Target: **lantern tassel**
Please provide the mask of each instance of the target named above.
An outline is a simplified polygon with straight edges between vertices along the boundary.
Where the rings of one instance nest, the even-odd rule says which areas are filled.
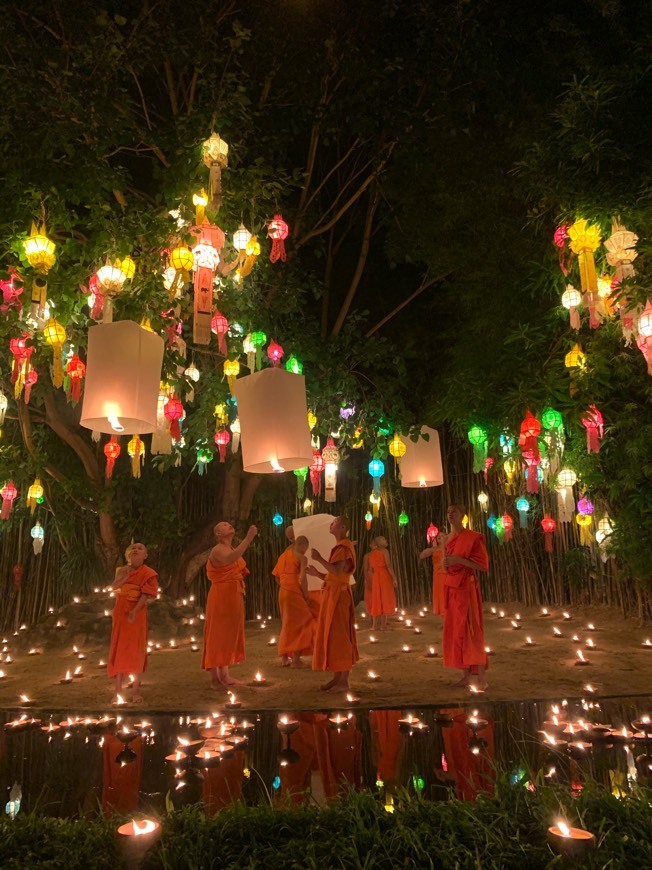
[[[580,315],[577,307],[572,307],[569,309],[570,319],[570,325],[572,329],[578,331],[581,325]]]
[[[553,552],[553,534],[550,532],[545,532],[544,537],[545,541],[544,548],[546,552],[551,553]]]
[[[522,529],[527,529],[528,525],[527,520],[527,511],[519,510],[519,527]]]
[[[485,464],[487,457],[487,440],[479,444],[473,444],[473,472],[475,473],[484,472],[485,468]]]

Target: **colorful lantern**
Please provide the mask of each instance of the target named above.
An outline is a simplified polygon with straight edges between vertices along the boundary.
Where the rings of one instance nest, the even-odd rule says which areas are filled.
[[[192,227],[191,232],[196,236],[197,242],[192,250],[193,258],[194,281],[193,320],[193,341],[197,344],[208,345],[210,341],[212,325],[213,288],[215,277],[220,261],[219,251],[224,243],[224,234],[220,228],[206,221],[199,226]],[[225,354],[220,343],[220,352]]]
[[[478,502],[483,512],[486,513],[488,508],[489,498],[486,492],[480,492],[477,497]]]
[[[648,374],[652,374],[652,304],[648,298],[645,307],[639,316],[637,325],[639,334],[637,341],[637,345],[643,354],[646,360]]]
[[[394,433],[393,439],[390,442],[388,448],[390,455],[399,463],[401,459],[405,454],[407,450],[406,444],[397,433]],[[340,409],[340,415],[342,409]]]
[[[551,553],[553,552],[553,535],[556,529],[556,521],[549,516],[545,516],[541,521],[541,526],[544,534],[545,544],[545,551]]]
[[[169,264],[175,271],[176,275],[180,278],[182,282],[188,281],[190,273],[193,269],[194,263],[194,257],[192,252],[187,246],[178,246],[171,251],[169,257]],[[171,290],[173,285],[167,288]]]
[[[203,476],[206,472],[207,465],[214,459],[213,452],[207,446],[202,446],[197,449],[197,464],[199,476]]]
[[[5,394],[4,394],[0,388],[0,428],[4,425],[5,417],[8,406],[8,400]]]
[[[256,348],[252,340],[251,334],[249,334],[243,338],[243,350],[247,357],[247,366],[251,374],[254,372],[255,368]]]
[[[38,372],[30,365],[25,378],[24,402],[28,404],[30,400],[32,386],[38,382]]]
[[[231,449],[233,454],[237,453],[239,447],[240,441],[240,437],[241,431],[239,418],[237,416],[232,422],[229,427],[232,434],[232,445]]]
[[[494,463],[494,459],[488,456],[485,461],[484,468],[484,481],[486,485],[488,482],[488,474],[489,470],[493,467]]]
[[[408,488],[425,488],[443,485],[443,471],[439,435],[437,431],[426,426],[422,426],[419,431],[417,442],[399,436],[406,449],[400,464],[400,472],[401,486]]]
[[[590,527],[592,524],[592,517],[590,514],[586,514],[579,512],[576,516],[576,522],[580,529],[580,542],[581,546],[590,546],[593,539],[590,531]]]
[[[137,479],[141,477],[141,466],[144,462],[145,454],[145,446],[138,434],[134,434],[132,438],[128,443],[127,448],[128,454],[131,458],[132,476]]]
[[[634,275],[633,261],[637,258],[638,254],[635,248],[638,241],[637,235],[621,226],[616,221],[612,227],[612,235],[605,241],[604,246],[607,251],[606,258],[608,263],[615,268],[615,276],[619,283]]]
[[[121,452],[121,448],[116,435],[113,435],[109,441],[105,445],[103,449],[106,458],[105,475],[106,479],[111,479],[115,463]]]
[[[261,252],[261,246],[256,236],[252,236],[245,249],[245,258],[239,267],[238,271],[242,277],[248,276],[252,271],[257,259]]]
[[[348,402],[342,402],[340,409],[339,414],[342,420],[346,421],[352,417],[355,413],[356,409],[354,405]]]
[[[513,520],[509,514],[507,512],[501,517],[502,529],[505,541],[510,541],[512,537],[513,525]]]
[[[607,514],[598,521],[596,535],[595,533],[595,538],[600,547],[604,547],[605,543],[609,537],[613,534],[614,528]]]
[[[223,355],[227,355],[227,348],[225,338],[229,328],[228,319],[217,310],[211,321],[211,331],[218,336],[218,346],[219,352]]]
[[[597,276],[595,267],[594,254],[600,245],[601,233],[599,226],[588,224],[588,220],[580,219],[567,229],[570,240],[570,248],[578,257],[581,287],[583,293],[597,294]]]
[[[229,388],[232,394],[235,381],[240,372],[240,364],[238,360],[226,359],[223,365],[223,370],[228,382]]]
[[[56,261],[55,249],[56,245],[48,238],[44,224],[39,228],[32,222],[30,235],[23,243],[25,254],[30,265],[39,273],[45,275],[52,268]]]
[[[80,424],[86,428],[108,434],[123,432],[130,434],[155,432],[157,428],[157,409],[164,349],[164,343],[161,337],[142,328],[132,321],[119,321],[115,323],[92,326],[88,332],[88,341],[86,379]]]
[[[278,528],[279,527],[283,525],[284,520],[282,515],[278,512],[276,512],[272,519],[274,526]]]
[[[505,490],[507,494],[513,494],[515,491],[515,481],[519,467],[515,459],[506,459],[503,465],[506,479],[505,482]]]
[[[68,361],[66,367],[66,373],[70,379],[70,386],[68,392],[68,397],[75,405],[79,400],[81,396],[81,384],[86,372],[86,365],[77,354],[73,354]]]
[[[293,472],[297,479],[297,499],[301,501],[304,497],[305,487],[305,483],[308,473],[308,468],[306,465],[305,467],[297,469]]]
[[[493,514],[488,517],[486,523],[487,527],[496,534],[498,520]],[[501,525],[502,527],[502,522]]]
[[[44,544],[44,530],[39,521],[37,521],[30,531],[30,534],[33,540],[33,551],[35,555],[39,555],[42,551]]]
[[[243,261],[248,244],[251,238],[251,234],[242,222],[233,235],[233,246],[242,256]]]
[[[402,510],[398,518],[398,525],[401,532],[408,525],[409,521],[409,517],[406,512]]]
[[[369,532],[372,526],[373,516],[371,512],[367,511],[364,518],[365,518],[366,528]]]
[[[255,355],[256,369],[260,369],[262,365],[262,349],[268,339],[264,332],[259,330],[251,333],[250,338],[251,344],[255,351]]]
[[[279,366],[281,360],[284,354],[283,348],[276,342],[272,339],[267,349],[267,354],[272,366]]]
[[[385,471],[384,463],[379,459],[374,459],[369,462],[368,469],[373,481],[373,493],[376,498],[380,498],[380,481]]]
[[[179,421],[184,417],[184,409],[182,403],[174,393],[168,400],[165,405],[164,410],[165,417],[170,421],[170,433],[174,441],[179,441],[181,438],[180,426]]]
[[[204,189],[203,189],[198,193],[193,194],[192,201],[195,208],[195,224],[199,226],[203,224],[205,217],[205,209],[208,204],[208,198]]]
[[[590,405],[585,415],[582,419],[582,423],[586,430],[587,444],[587,453],[598,453],[600,449],[601,438],[603,437],[604,431],[603,419],[602,415],[595,405]]]
[[[329,435],[326,445],[323,449],[321,454],[324,462],[325,482],[325,502],[336,502],[336,489],[337,467],[339,463],[339,449],[335,444],[333,438]]]
[[[283,262],[287,261],[284,241],[288,237],[289,231],[288,225],[283,219],[281,214],[275,214],[273,220],[268,223],[268,237],[272,239],[272,246],[269,259],[273,263],[277,262],[279,259]]]
[[[18,492],[12,480],[9,480],[7,484],[0,491],[0,496],[2,499],[2,507],[0,511],[0,520],[8,520],[11,510],[13,502],[17,496]]]
[[[570,317],[570,327],[575,330],[580,330],[580,317],[577,309],[581,304],[582,299],[581,294],[576,288],[569,284],[562,296],[562,305],[569,311]]]
[[[568,224],[564,223],[555,229],[553,237],[553,242],[558,251],[558,255],[560,268],[565,277],[568,272],[568,263],[569,257],[566,245],[566,241],[568,238]]]
[[[62,354],[63,344],[66,339],[66,331],[64,327],[52,318],[43,330],[43,337],[46,344],[52,348],[53,354],[53,367],[52,382],[57,389],[63,385],[63,377]]]
[[[202,143],[202,160],[209,169],[209,196],[212,208],[218,212],[222,202],[221,170],[228,165],[228,144],[214,131],[209,138]]]
[[[467,437],[473,448],[473,469],[474,473],[483,472],[485,461],[487,457],[488,436],[485,429],[478,425],[474,425],[469,429]]]
[[[574,471],[568,468],[564,468],[558,473],[555,488],[558,494],[558,504],[557,506],[558,518],[561,523],[566,523],[572,521],[575,504],[572,492],[572,487],[577,483],[577,477]]]
[[[527,514],[530,509],[530,505],[528,500],[524,497],[520,497],[516,502],[516,507],[519,514],[519,526],[523,529],[527,528]]]
[[[564,360],[565,366],[568,370],[571,378],[570,391],[571,396],[575,394],[577,390],[574,380],[576,372],[580,370],[584,367],[586,361],[586,357],[579,344],[575,344],[571,350],[566,354]]]
[[[562,415],[555,409],[548,407],[543,412],[541,416],[541,423],[544,429],[549,430],[563,430],[563,422]]]
[[[594,512],[594,506],[588,497],[584,496],[578,500],[577,505],[578,512],[586,516],[591,516]]]
[[[221,464],[225,462],[227,447],[231,439],[230,433],[226,429],[222,429],[215,433],[214,440],[218,448],[220,460]]]
[[[321,475],[325,464],[323,459],[319,450],[316,448],[313,452],[313,459],[309,467],[310,477],[314,497],[321,495]]]
[[[39,478],[37,477],[32,485],[29,487],[26,501],[32,515],[33,515],[34,511],[39,500],[43,498],[44,490]]]
[[[294,355],[290,355],[285,365],[286,370],[294,374],[302,374],[303,368],[302,364]]]
[[[431,522],[428,527],[426,531],[426,537],[428,545],[431,545],[435,542],[439,532],[438,528]]]

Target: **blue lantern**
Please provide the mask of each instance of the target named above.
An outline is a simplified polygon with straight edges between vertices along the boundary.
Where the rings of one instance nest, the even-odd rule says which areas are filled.
[[[283,521],[283,516],[278,512],[273,516],[272,520],[273,524],[277,527],[282,525],[284,520]]]
[[[368,470],[373,480],[373,493],[376,498],[380,498],[380,480],[385,471],[384,463],[379,459],[374,459],[369,463]]]

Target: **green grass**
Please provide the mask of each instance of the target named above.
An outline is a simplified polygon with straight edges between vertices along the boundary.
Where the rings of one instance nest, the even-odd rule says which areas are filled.
[[[312,805],[295,809],[233,805],[208,820],[199,807],[186,808],[163,819],[163,836],[144,862],[147,870],[184,870],[270,868],[274,870],[323,870],[329,868],[392,870],[399,868],[521,868],[527,870],[564,865],[546,845],[546,828],[561,816],[570,823],[590,829],[597,837],[598,848],[587,861],[571,866],[592,868],[652,867],[652,792],[643,788],[620,800],[598,785],[588,785],[576,799],[566,789],[539,784],[534,792],[500,778],[494,797],[480,797],[474,804],[455,800],[436,802],[398,795],[393,815],[386,812],[382,802],[369,793],[351,793],[322,810]],[[0,866],[5,870],[32,868],[114,868],[122,866],[115,840],[116,820],[61,820],[20,814],[13,822],[5,817],[0,823]]]

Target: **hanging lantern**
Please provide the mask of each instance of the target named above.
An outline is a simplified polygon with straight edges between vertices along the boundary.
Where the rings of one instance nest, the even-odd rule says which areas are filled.
[[[300,502],[304,497],[305,483],[308,473],[308,468],[306,465],[305,467],[297,469],[293,472],[297,479],[297,498]]]
[[[652,375],[652,304],[648,298],[645,307],[639,316],[637,325],[639,334],[637,341],[637,345],[643,354],[646,361],[648,374]]]
[[[106,458],[105,475],[106,479],[111,479],[113,474],[114,465],[121,452],[121,448],[116,435],[112,435],[110,440],[105,445],[103,449]]]
[[[501,518],[502,530],[504,537],[505,541],[510,541],[512,537],[513,525],[513,520],[509,514],[505,513]]]
[[[9,480],[7,484],[0,491],[0,496],[2,499],[2,507],[0,511],[0,520],[7,520],[9,517],[13,501],[17,497],[18,492],[12,480]]]
[[[562,305],[569,311],[570,317],[570,327],[575,330],[580,330],[580,317],[577,309],[581,304],[582,299],[581,294],[576,288],[569,284],[562,296]]]
[[[308,498],[306,497],[303,503],[302,507],[305,514],[311,513],[310,512],[312,508],[312,501]]]
[[[199,370],[193,361],[184,371],[184,376],[190,381],[196,384],[200,380],[201,374]]]
[[[31,513],[32,516],[39,500],[43,498],[44,490],[39,478],[37,477],[32,485],[29,487],[26,501]]]
[[[576,516],[576,522],[580,529],[580,545],[589,547],[593,539],[590,531],[590,527],[592,524],[592,516],[589,514],[584,514],[580,512]]]
[[[379,459],[374,459],[369,462],[368,469],[373,481],[373,493],[376,498],[380,499],[380,481],[385,471],[384,463]]]
[[[165,417],[170,421],[170,433],[174,441],[180,441],[181,435],[179,422],[184,416],[184,409],[182,403],[174,393],[168,400],[165,405],[164,410]]]
[[[595,533],[595,538],[600,547],[603,548],[606,542],[608,543],[607,539],[613,534],[614,528],[607,514],[598,521],[596,535]]]
[[[272,339],[267,349],[267,354],[269,359],[273,366],[278,366],[284,354],[284,351],[282,347]]]
[[[5,394],[4,394],[0,388],[0,428],[4,425],[5,417],[8,406],[8,400]]]
[[[76,404],[79,400],[81,396],[81,384],[86,372],[86,366],[77,354],[73,354],[68,361],[66,367],[66,373],[70,380],[70,386],[68,392],[68,399]]]
[[[48,238],[44,224],[39,228],[32,222],[30,236],[23,243],[25,254],[30,266],[41,274],[45,275],[54,265],[56,261],[56,257],[55,253],[56,245]]]
[[[237,453],[239,447],[240,441],[240,437],[241,431],[239,418],[237,416],[230,425],[229,427],[232,434],[232,445],[231,449],[233,454]]]
[[[209,196],[212,208],[218,212],[222,202],[221,170],[228,165],[228,144],[214,131],[209,138],[202,143],[202,160],[209,169]]]
[[[286,370],[294,374],[302,374],[303,368],[302,364],[294,355],[290,355],[285,365]]]
[[[33,540],[33,551],[35,555],[39,555],[42,551],[44,544],[44,530],[39,521],[37,521],[30,531],[30,534]]]
[[[606,258],[608,263],[615,268],[615,280],[620,284],[623,280],[634,276],[635,272],[632,262],[637,258],[638,254],[635,248],[638,241],[636,234],[627,230],[615,220],[612,227],[612,235],[604,243],[607,251]],[[634,309],[630,308],[628,300],[621,294],[619,302],[619,309],[621,326],[625,342],[629,345],[634,329]]]
[[[273,220],[268,223],[268,237],[272,239],[272,246],[269,259],[273,263],[277,262],[279,259],[283,262],[287,261],[284,241],[288,237],[289,231],[288,225],[283,219],[281,214],[275,214]]]
[[[398,518],[398,527],[402,532],[409,523],[409,518],[406,512],[402,510]]]
[[[503,466],[506,478],[505,485],[506,494],[513,494],[515,490],[515,481],[518,470],[518,465],[514,459],[506,459]]]
[[[255,364],[256,348],[254,345],[250,334],[249,334],[243,338],[243,351],[247,357],[247,366],[251,374],[255,369]]]
[[[259,370],[262,365],[262,349],[267,340],[267,337],[265,333],[261,331],[256,331],[250,334],[250,340],[255,350],[255,357],[256,369]]]
[[[124,259],[116,261],[116,266],[118,266],[124,274],[127,280],[131,281],[135,275],[136,265],[133,259],[129,254]]]
[[[393,439],[390,442],[388,448],[390,455],[399,463],[402,458],[405,454],[407,450],[406,444],[401,439],[398,433],[394,433]]]
[[[568,237],[568,224],[564,223],[556,228],[553,237],[553,242],[558,251],[558,255],[560,268],[564,276],[567,275],[569,267],[569,256],[566,244]]]
[[[32,387],[38,382],[38,372],[30,365],[26,375],[24,384],[25,388],[24,395],[24,400],[25,404],[28,404],[30,400]]]
[[[485,513],[487,512],[489,500],[487,493],[482,491],[478,494],[477,499],[482,511]]]
[[[239,267],[238,271],[242,277],[248,276],[252,271],[257,259],[261,252],[261,246],[256,236],[252,236],[249,241],[245,249],[245,258]]]
[[[220,460],[221,464],[225,462],[227,447],[231,439],[231,435],[225,428],[215,433],[214,441],[218,448]]]
[[[558,505],[557,509],[559,522],[564,523],[572,521],[575,504],[572,492],[572,487],[577,483],[577,477],[574,471],[568,468],[564,468],[558,473],[555,488],[558,494]]]
[[[194,256],[191,250],[185,246],[179,246],[171,250],[169,257],[170,268],[174,269],[177,279],[184,283],[188,281],[194,265]],[[174,281],[165,289],[172,290],[174,286]]]
[[[473,447],[473,470],[475,473],[484,471],[484,464],[487,457],[488,436],[486,430],[480,426],[474,425],[469,430],[467,436],[469,441]]]
[[[113,316],[113,307],[112,298],[120,294],[127,280],[127,277],[123,270],[116,264],[112,265],[109,263],[99,268],[95,274],[98,287],[104,299],[102,319],[104,323],[108,323],[112,322]]]
[[[223,365],[224,374],[227,378],[228,385],[232,395],[235,381],[240,372],[240,364],[238,360],[230,359],[226,359]]]
[[[243,467],[246,472],[266,473],[300,468],[310,464],[313,456],[307,419],[308,414],[304,376],[290,373],[280,368],[269,368],[236,380],[234,387],[242,433]]]
[[[11,379],[11,383],[14,384],[14,397],[18,399],[22,391],[25,381],[25,376],[30,364],[30,358],[34,348],[28,348],[26,344],[30,334],[26,333],[19,337],[10,339],[9,344],[9,349],[13,356],[13,363]]]
[[[488,456],[485,461],[484,468],[484,481],[486,485],[488,482],[488,474],[489,470],[493,467],[494,463],[494,459]]]
[[[595,224],[591,225],[584,219],[580,219],[567,229],[570,240],[570,248],[578,257],[581,287],[583,293],[597,294],[597,276],[595,267],[594,254],[600,245],[601,235],[599,226]]]
[[[151,452],[153,456],[158,454],[169,455],[172,453],[172,439],[170,433],[170,425],[165,413],[165,407],[171,393],[171,389],[168,384],[161,383],[159,395],[157,401],[157,423],[155,431],[152,433],[151,446]]]
[[[598,453],[600,450],[600,445],[604,432],[604,425],[602,415],[595,405],[590,405],[585,415],[582,419],[582,423],[586,430],[587,448],[587,453]]]
[[[207,447],[204,446],[197,449],[197,463],[199,476],[203,476],[205,474],[207,466],[213,459],[213,452]]]
[[[144,462],[145,454],[145,446],[137,433],[132,438],[128,443],[127,448],[128,454],[131,458],[132,476],[137,479],[141,477],[141,467]]]
[[[278,528],[279,527],[283,525],[284,520],[282,515],[278,512],[276,512],[272,519],[274,526]]]
[[[52,348],[53,354],[53,366],[52,381],[55,388],[61,387],[63,383],[62,348],[66,338],[66,331],[64,327],[54,319],[51,319],[43,330],[43,337],[46,344]]]
[[[220,228],[205,221],[200,226],[192,227],[191,232],[197,237],[197,242],[192,250],[193,258],[194,284],[193,317],[193,341],[197,344],[208,345],[210,341],[212,322],[213,288],[216,274],[220,261],[219,253],[224,243],[224,234]],[[222,349],[220,343],[220,352],[225,353]]]
[[[516,502],[516,506],[519,516],[519,525],[521,529],[527,529],[527,514],[530,509],[530,505],[528,500],[524,497],[520,497]]]
[[[218,336],[218,347],[220,354],[225,355],[227,354],[227,350],[225,338],[229,328],[228,319],[217,310],[211,321],[211,331]]]
[[[193,194],[192,201],[195,208],[195,225],[200,226],[204,223],[205,217],[205,209],[208,204],[208,198],[204,189],[203,189],[198,193]]]
[[[369,497],[369,502],[371,503],[374,517],[378,517],[379,513],[379,509],[381,498],[380,500],[380,496],[376,496],[373,490]]]
[[[365,513],[365,517],[366,528],[368,531],[371,530],[373,518],[372,512],[368,511]]]
[[[443,485],[443,471],[439,435],[437,431],[426,426],[422,426],[419,431],[417,442],[399,436],[406,449],[400,464],[400,472],[401,486],[408,488],[425,488]]]
[[[336,502],[336,490],[337,468],[339,461],[339,449],[335,444],[332,437],[329,436],[326,444],[322,451],[321,456],[324,463],[325,481],[325,501],[331,503]]]
[[[233,235],[233,245],[236,250],[241,255],[239,259],[244,260],[248,244],[252,236],[242,222]]]
[[[310,479],[314,497],[320,496],[321,490],[321,475],[325,464],[323,459],[319,450],[315,449],[313,452],[313,459],[309,467]]]
[[[586,357],[578,343],[566,354],[564,360],[565,366],[569,371],[571,380],[570,389],[571,397],[578,391],[574,380],[577,372],[584,368]]]
[[[426,537],[428,545],[431,546],[435,542],[439,532],[438,528],[431,522],[428,527],[426,531]]]
[[[496,533],[498,523],[498,519],[492,514],[488,518],[486,522],[487,526],[492,532]],[[502,521],[501,526],[502,528]]]
[[[553,535],[556,529],[556,521],[549,516],[545,516],[541,521],[541,526],[544,534],[545,544],[545,551],[551,553],[553,552]]]
[[[541,415],[541,423],[544,429],[549,430],[563,430],[563,423],[562,416],[559,412],[552,408],[546,408]]]
[[[594,513],[594,506],[588,497],[584,496],[578,500],[577,505],[578,512],[584,515],[589,516]]]

